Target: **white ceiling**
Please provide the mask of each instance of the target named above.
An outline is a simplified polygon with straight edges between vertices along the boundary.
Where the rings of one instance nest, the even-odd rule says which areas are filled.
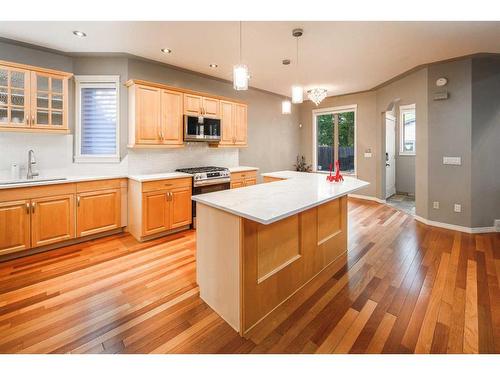
[[[291,34],[293,28],[302,27],[305,33],[300,39],[299,73],[300,81],[306,88],[319,87],[327,88],[330,96],[369,89],[421,64],[481,52],[491,52],[500,53],[500,22],[243,22],[243,60],[249,67],[251,77],[250,86],[289,96],[291,86],[295,80],[295,40]],[[228,80],[232,79],[232,65],[238,62],[239,50],[238,22],[35,22],[0,22],[0,36],[67,52],[124,52],[155,60]],[[77,38],[72,34],[72,30],[81,30],[88,34],[86,38]],[[166,55],[159,51],[164,47],[172,49],[174,53]],[[283,67],[281,60],[289,57],[293,63]],[[208,68],[210,63],[219,64],[217,69]]]

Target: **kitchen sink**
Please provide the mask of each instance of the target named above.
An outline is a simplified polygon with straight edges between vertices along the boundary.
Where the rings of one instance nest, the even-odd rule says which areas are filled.
[[[0,181],[0,185],[7,185],[26,184],[30,184],[34,183],[43,182],[62,181],[68,179],[66,178],[36,178],[38,179],[33,179],[27,180],[29,179],[15,180],[5,181]]]

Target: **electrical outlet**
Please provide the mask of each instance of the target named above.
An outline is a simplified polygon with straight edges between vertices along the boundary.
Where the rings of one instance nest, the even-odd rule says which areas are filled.
[[[461,204],[454,204],[454,212],[459,213],[461,212]]]
[[[433,208],[435,209],[439,209],[439,201],[434,201],[433,204]]]

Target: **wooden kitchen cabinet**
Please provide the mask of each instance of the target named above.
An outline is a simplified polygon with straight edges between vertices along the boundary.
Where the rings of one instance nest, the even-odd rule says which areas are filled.
[[[25,250],[30,248],[30,218],[31,204],[30,200],[18,200],[20,201],[0,202],[0,228],[4,229],[0,231],[0,255],[4,255],[13,252]]]
[[[74,194],[66,194],[66,195],[37,198],[31,200],[31,243],[32,247],[42,246],[70,239],[75,237],[75,221],[74,198]]]
[[[68,81],[72,74],[58,71],[9,62],[0,61],[0,130],[63,133],[68,133]]]
[[[160,147],[183,147],[183,93],[156,87],[131,83],[129,87],[129,147],[139,147],[143,146]]]
[[[247,145],[247,105],[228,101],[221,101],[221,141],[218,146],[235,147],[242,147]]]
[[[254,185],[257,184],[257,171],[254,170],[252,171],[239,172],[231,173],[231,189]]]
[[[117,188],[79,193],[77,195],[77,237],[81,237],[119,228],[121,225],[121,192],[119,187]]]
[[[219,100],[217,99],[188,93],[184,93],[184,112],[186,115],[197,116],[202,116],[219,117]]]
[[[192,184],[192,178],[179,178],[177,179],[170,179],[142,182],[129,179],[128,207],[129,211],[129,224],[128,228],[131,234],[138,240],[143,241],[152,238],[151,236],[160,236],[171,232],[180,228],[187,228],[192,222],[191,200]]]

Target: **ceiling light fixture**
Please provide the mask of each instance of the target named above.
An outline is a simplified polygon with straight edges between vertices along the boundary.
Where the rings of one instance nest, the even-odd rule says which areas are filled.
[[[239,25],[239,63],[233,67],[233,85],[234,89],[239,91],[248,89],[248,84],[249,78],[248,67],[242,63],[242,23],[240,20]]]
[[[292,31],[292,34],[296,39],[296,84],[292,86],[292,103],[298,104],[303,102],[303,89],[299,82],[300,82],[299,77],[299,39],[303,34],[303,29],[297,28]]]
[[[208,65],[210,66],[208,67],[212,68],[216,68],[219,66],[216,64],[212,64],[214,63]]]
[[[291,104],[290,100],[286,100],[282,101],[282,114],[291,114]]]
[[[161,51],[162,52],[166,54],[168,54],[172,53],[172,50],[168,48],[162,48]]]
[[[308,98],[316,104],[316,106],[318,105],[326,98],[327,94],[327,90],[323,88],[315,88],[307,91]]]
[[[87,36],[87,34],[81,31],[76,30],[72,32],[74,33],[73,34],[78,37],[82,38]]]

